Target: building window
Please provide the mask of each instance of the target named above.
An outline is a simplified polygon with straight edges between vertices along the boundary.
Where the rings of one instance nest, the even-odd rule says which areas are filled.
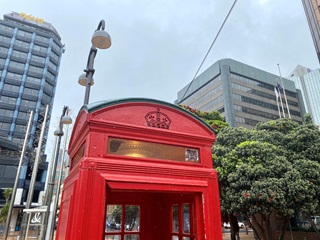
[[[14,28],[12,27],[7,26],[3,25],[0,25],[0,29],[8,32],[13,32]]]
[[[53,73],[47,72],[47,75],[48,79],[52,80],[50,81],[55,81],[55,75],[51,74]]]
[[[0,42],[9,43],[11,42],[11,38],[10,37],[2,36],[0,34]],[[2,52],[1,49],[5,50],[9,50],[5,48],[0,48],[0,52]]]
[[[24,47],[25,48],[29,48],[30,44],[27,42],[22,41],[20,40],[16,40],[15,43],[16,46]]]
[[[48,48],[37,45],[34,45],[33,49],[36,51],[42,52],[43,53],[47,53],[47,49]]]
[[[9,131],[10,127],[10,123],[1,123],[0,121],[0,129],[4,131]]]
[[[36,107],[36,102],[32,101],[26,100],[23,99],[21,102],[21,106],[26,107],[33,109]]]
[[[53,59],[57,61],[59,61],[59,56],[53,52],[50,53],[52,54],[50,54]]]
[[[37,62],[41,63],[45,63],[45,58],[44,57],[40,57],[35,55],[32,55],[31,58],[31,60]]]
[[[13,111],[12,110],[0,109],[0,116],[7,117],[13,117]]]
[[[29,72],[30,71],[41,74],[43,73],[43,68],[32,66],[30,66],[29,68]]]
[[[29,88],[25,88],[24,90],[24,94],[30,95],[33,96],[38,96],[39,92],[39,90],[37,90]]]
[[[24,133],[26,130],[26,125],[16,125],[15,130],[15,131]]]
[[[12,85],[5,83],[3,87],[3,90],[9,91],[14,93],[18,93],[19,91],[19,86]]]
[[[4,65],[5,63],[5,59],[0,58],[0,65]]]
[[[32,33],[21,30],[19,30],[17,34],[17,35],[22,36],[29,38],[33,37],[32,36]]]
[[[49,38],[43,36],[37,35],[36,34],[35,40],[37,40],[45,43],[49,43]]]
[[[17,73],[7,72],[7,77],[10,78],[14,79],[19,80],[21,81],[22,79],[22,75]]]
[[[11,104],[13,104],[13,106],[16,102],[16,98],[9,97],[5,96],[0,96],[0,103]]]
[[[53,63],[50,61],[49,62],[48,66],[55,70],[56,72],[58,68],[54,63]]]
[[[27,53],[22,52],[15,50],[13,50],[12,56],[14,56],[20,58],[26,59],[27,57]]]
[[[41,81],[41,79],[33,77],[27,76],[26,81],[27,82],[35,84],[40,85]]]
[[[23,70],[25,66],[25,64],[13,61],[10,61],[9,66],[9,67]]]
[[[6,164],[4,173],[3,177],[6,178],[12,178],[14,179],[17,172],[17,170],[16,166],[8,165],[7,166]]]

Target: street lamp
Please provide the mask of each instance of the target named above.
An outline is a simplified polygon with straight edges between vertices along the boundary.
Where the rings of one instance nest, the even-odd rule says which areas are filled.
[[[86,69],[84,70],[85,74],[83,74],[79,77],[78,82],[81,85],[86,87],[84,102],[84,105],[88,104],[89,100],[90,92],[90,87],[94,84],[93,77],[95,71],[93,67],[94,63],[94,59],[97,53],[97,48],[100,49],[106,49],[110,47],[111,45],[111,38],[109,34],[105,31],[104,32],[105,26],[105,21],[101,20],[91,39],[92,45],[90,50]]]
[[[54,133],[54,135],[58,137],[58,141],[57,143],[54,162],[52,166],[52,172],[48,179],[48,187],[47,191],[45,195],[45,200],[44,202],[47,207],[47,211],[44,217],[42,233],[41,234],[41,239],[45,239],[47,232],[48,226],[48,222],[50,211],[51,200],[52,198],[55,179],[57,164],[58,164],[61,139],[64,133],[63,132],[63,125],[66,124],[71,124],[72,120],[70,116],[68,116],[69,107],[65,106],[64,106],[60,120],[59,127]]]

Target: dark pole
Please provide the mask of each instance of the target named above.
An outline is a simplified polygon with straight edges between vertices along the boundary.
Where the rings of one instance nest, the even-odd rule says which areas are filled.
[[[87,68],[83,71],[86,72],[86,76],[88,80],[86,84],[86,88],[84,101],[84,105],[88,104],[89,100],[91,84],[93,76],[95,71],[93,67],[94,63],[94,59],[97,53],[97,49],[92,45],[92,46],[90,50],[87,63]]]
[[[91,85],[93,76],[95,71],[93,67],[94,65],[94,60],[96,56],[97,52],[97,48],[92,44],[89,54],[86,68],[84,71],[86,74],[87,79],[85,95],[84,101],[84,105],[88,104],[89,100],[90,92]],[[105,21],[103,20],[101,20],[98,25],[97,30],[96,28],[95,32],[101,29],[104,31],[105,29]]]

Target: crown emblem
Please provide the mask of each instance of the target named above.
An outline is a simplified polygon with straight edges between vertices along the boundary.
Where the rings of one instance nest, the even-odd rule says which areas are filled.
[[[161,109],[157,108],[157,111],[152,111],[146,114],[145,116],[146,122],[148,126],[153,127],[165,129],[169,129],[171,122],[172,122],[170,118],[164,113],[160,112],[160,110]]]

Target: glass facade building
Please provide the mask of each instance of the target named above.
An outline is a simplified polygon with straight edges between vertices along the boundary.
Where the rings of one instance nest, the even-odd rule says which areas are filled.
[[[302,2],[307,19],[310,30],[314,44],[318,58],[318,59],[320,63],[320,1],[318,0],[302,0]]]
[[[283,93],[281,93],[283,108],[277,104],[274,88],[280,80],[279,76],[264,71],[231,59],[223,59],[216,62],[201,74],[191,83],[178,92],[178,97],[175,104],[182,104],[203,111],[210,111],[217,110],[224,116],[229,125],[233,127],[237,127],[242,126],[248,128],[252,128],[258,123],[280,118],[279,113],[283,118],[283,111],[288,118],[288,111]],[[293,81],[283,78],[281,79],[286,93],[287,101],[292,119],[298,122],[302,122],[302,118],[304,111],[299,107],[303,104],[300,91],[296,89]]]
[[[320,98],[320,83],[319,85],[320,77],[320,69],[312,70],[308,68],[298,65],[288,78],[295,82],[297,88],[301,90],[304,104],[306,111],[312,115],[313,120],[314,124],[320,126],[320,110],[319,106]]]
[[[32,170],[33,163],[38,145],[41,128],[44,118],[46,105],[50,106],[41,150],[43,154],[37,175],[35,186],[33,202],[38,202],[40,193],[44,187],[46,176],[46,163],[44,153],[50,120],[51,113],[56,87],[61,57],[64,50],[64,46],[61,42],[61,38],[55,28],[49,23],[39,18],[23,13],[12,12],[4,15],[3,19],[0,19],[0,136],[0,188],[13,187],[20,155],[21,148],[24,141],[30,111],[34,110],[34,115],[28,138],[27,152],[24,159],[19,181],[15,204],[20,206],[26,201]]]

